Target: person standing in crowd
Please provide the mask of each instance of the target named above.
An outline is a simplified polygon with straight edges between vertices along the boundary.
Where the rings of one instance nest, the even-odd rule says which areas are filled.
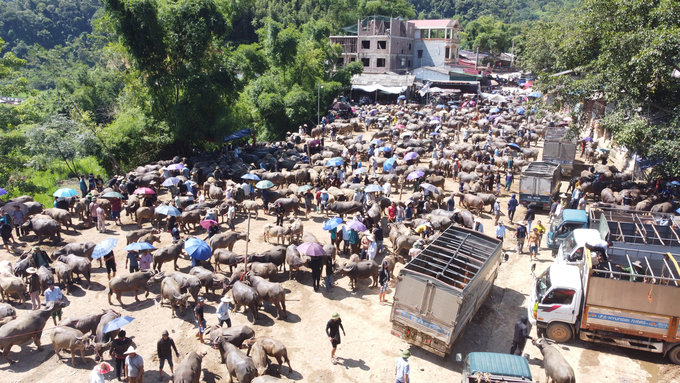
[[[331,358],[331,364],[337,364],[338,360],[335,356],[337,345],[341,344],[340,330],[341,328],[344,336],[346,336],[346,334],[339,314],[337,312],[332,314],[332,318],[327,322],[326,329],[326,333],[332,345]]]
[[[277,217],[276,224],[278,226],[282,226],[285,214],[285,209],[281,204],[280,202],[276,204],[275,211]]]
[[[529,330],[527,326],[528,318],[525,316],[521,316],[520,320],[515,323],[513,339],[511,346],[510,354],[517,355],[521,355],[523,351],[526,344],[527,339],[534,339],[529,335]]]
[[[498,221],[499,221],[501,215],[501,211],[500,204],[498,200],[497,200],[494,202],[493,209],[494,219],[495,217],[494,225],[498,225]]]
[[[106,224],[105,226],[106,215],[105,211],[99,204],[95,210],[95,212],[97,219],[97,230],[101,233],[105,233],[106,231]]]
[[[153,259],[153,257],[149,250],[143,250],[141,255],[139,264],[140,268],[140,271],[145,271],[150,270]]]
[[[359,236],[357,231],[347,226],[346,228],[348,231],[348,240],[350,247],[350,255],[353,254],[359,254],[359,243],[360,241]]]
[[[177,222],[175,222],[171,230],[171,235],[174,243],[178,242],[180,240],[180,236],[179,223]]]
[[[481,219],[478,217],[474,219],[473,230],[476,231],[477,231],[483,234],[484,232],[484,227],[483,227]]]
[[[314,196],[310,189],[306,191],[304,195],[305,207],[305,214],[306,218],[309,218],[309,215],[313,207]]]
[[[518,205],[519,204],[516,198],[516,194],[512,194],[507,204],[508,212],[508,217],[510,224],[511,222],[512,225],[515,212]]]
[[[30,264],[38,270],[41,266],[49,267],[51,263],[49,256],[45,252],[41,250],[39,246],[34,246],[32,251]]]
[[[63,297],[62,293],[59,287],[54,286],[54,282],[50,279],[48,287],[44,293],[46,303],[52,301],[56,304],[61,304]],[[60,307],[58,310],[54,311],[51,315],[53,321],[55,326],[57,325],[57,316],[60,322],[62,318],[62,310]]]
[[[117,378],[120,382],[121,378],[121,371],[125,372],[124,368],[125,362],[125,353],[127,349],[131,346],[132,340],[126,337],[126,330],[121,329],[118,334],[117,338],[113,339],[112,346],[109,353],[115,360],[115,366]]]
[[[104,375],[111,371],[112,367],[108,362],[102,362],[95,365],[91,372],[89,376],[89,383],[105,383],[106,381],[103,375]]]
[[[546,229],[541,220],[537,220],[537,222],[534,228],[537,229],[537,232],[539,236],[539,240],[538,244],[540,249],[540,245],[542,242],[542,238],[546,231]]]
[[[410,383],[410,366],[408,360],[411,355],[410,350],[404,350],[401,355],[401,357],[397,359],[395,371],[396,381],[398,383]]]
[[[111,216],[114,223],[122,227],[121,214],[122,207],[122,203],[121,199],[117,198],[112,198],[110,203],[111,205]]]
[[[495,230],[496,238],[503,242],[504,237],[506,233],[506,229],[504,225],[502,220],[501,219],[495,227]]]
[[[552,221],[556,216],[556,212],[557,208],[560,204],[556,198],[554,198],[553,197],[549,215],[548,223],[551,223]]]
[[[329,293],[332,287],[332,276],[334,272],[334,268],[333,261],[331,257],[324,257],[325,259],[325,267],[326,277],[325,281],[326,291]]]
[[[223,324],[226,323],[228,328],[232,327],[231,326],[231,321],[229,312],[231,308],[232,299],[227,296],[225,296],[220,299],[220,303],[217,308],[216,312],[218,316],[218,326],[222,327]]]
[[[157,343],[157,354],[159,361],[159,381],[163,380],[162,379],[162,371],[166,360],[171,370],[171,377],[174,377],[174,367],[172,357],[172,351],[174,348],[175,356],[179,359],[179,354],[174,341],[169,335],[169,331],[163,330],[161,339]]]
[[[125,362],[125,370],[126,380],[130,383],[143,383],[144,363],[143,358],[137,354],[135,349],[133,346],[129,346],[128,350],[124,354],[126,355]]]
[[[37,274],[37,269],[33,267],[28,267],[25,272],[29,274],[28,290],[32,305],[32,311],[37,311],[40,307],[40,295],[41,291],[40,280]]]
[[[22,226],[24,222],[24,214],[21,210],[19,204],[18,204],[14,206],[15,208],[11,215],[12,222],[15,228],[17,239],[20,239],[22,236],[22,230],[23,232]]]
[[[530,231],[532,230],[532,223],[535,218],[535,212],[532,206],[528,204],[524,219],[527,223],[527,230]]]
[[[106,255],[104,257],[105,265],[107,273],[107,277],[110,282],[111,278],[116,276],[116,263],[114,253],[115,252],[111,251]],[[113,275],[110,274],[113,273]]]
[[[390,279],[387,261],[383,260],[379,273],[379,280],[380,288],[379,301],[382,306],[386,301],[385,297]]]
[[[232,200],[231,199],[228,203],[227,220],[227,224],[229,228],[230,228],[232,232],[235,231],[235,226],[233,221],[235,217],[235,208]]]
[[[139,257],[138,252],[131,250],[127,253],[126,260],[125,268],[127,269],[128,267],[128,260],[129,262],[129,272],[131,273],[139,271]]]
[[[89,192],[87,182],[85,178],[85,175],[81,175],[80,178],[79,184],[79,188],[81,192],[83,199],[87,194]]]
[[[514,238],[516,238],[517,244],[517,251],[519,254],[523,253],[523,248],[525,240],[527,235],[527,231],[526,226],[525,226],[523,221],[520,221],[515,231]]]
[[[319,291],[322,268],[323,268],[322,257],[318,256],[312,256],[308,266],[312,269],[313,288],[315,292]]]
[[[3,219],[0,223],[0,235],[2,238],[4,247],[8,253],[12,251],[9,246],[13,242],[13,246],[17,243],[13,240],[12,227],[10,223]]]
[[[203,334],[207,325],[204,315],[204,298],[199,296],[196,306],[194,310],[195,315],[199,330],[196,335],[199,339],[201,343],[204,343]]]
[[[528,235],[528,241],[530,256],[530,261],[537,259],[538,253],[538,246],[539,236],[535,227],[532,232]]]

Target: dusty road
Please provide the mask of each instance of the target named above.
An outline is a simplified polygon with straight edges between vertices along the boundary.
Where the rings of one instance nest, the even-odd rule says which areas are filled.
[[[361,281],[356,292],[350,291],[347,278],[334,278],[335,286],[331,293],[313,291],[310,272],[305,268],[299,281],[289,281],[287,273],[279,273],[279,280],[288,291],[287,302],[289,318],[276,321],[274,308],[267,304],[257,323],[252,324],[257,336],[268,336],[281,340],[287,346],[294,373],[282,367],[283,377],[296,381],[329,383],[336,382],[393,382],[395,360],[407,344],[390,334],[389,307],[378,305],[378,288],[368,288],[368,281]],[[449,356],[441,358],[417,348],[411,348],[413,356],[410,360],[413,381],[457,382],[463,365],[455,361],[455,354],[477,351],[509,352],[514,322],[527,313],[525,308],[532,279],[527,255],[512,254],[507,262],[501,265],[500,273],[490,296]],[[201,344],[194,336],[196,329],[191,310],[172,320],[168,306],[160,308],[154,304],[153,295],[136,304],[131,294],[124,294],[123,301],[130,306],[122,309],[114,299],[113,310],[137,319],[125,328],[145,361],[145,381],[157,381],[158,369],[155,345],[163,330],[169,330],[182,355],[190,351],[205,351],[209,354],[204,358],[202,382],[223,382],[228,380],[224,366],[219,364],[219,353],[207,344]],[[680,382],[680,367],[657,355],[643,352],[572,341],[562,347],[562,352],[574,368],[579,382]],[[20,361],[12,366],[0,359],[0,382],[85,382],[94,364],[92,350],[87,355],[85,364],[78,359],[75,369],[69,359],[57,360],[49,339],[50,328],[54,327],[50,319],[42,336],[44,351],[38,352],[32,343],[13,347],[11,357]],[[106,289],[108,285],[106,271],[94,262],[93,288],[84,291],[80,285],[66,298],[70,304],[64,310],[64,317],[95,313],[109,306]],[[119,274],[126,274],[124,267],[125,232],[138,229],[128,217],[123,217],[123,226],[119,227],[107,222],[108,232],[102,235],[92,228],[65,232],[62,239],[67,242],[92,241],[96,243],[108,237],[120,238],[115,251]],[[338,349],[339,365],[330,364],[330,344],[324,332],[326,322],[334,311],[340,313],[347,335]],[[275,223],[274,217],[261,214],[259,219],[251,221],[250,252],[264,251],[272,245],[263,242],[261,232],[265,223]],[[308,221],[302,217],[306,232],[314,233],[321,241],[329,242],[329,234],[321,229],[326,217],[314,214]],[[540,351],[529,344],[524,351],[529,354],[534,379],[544,381]],[[210,297],[206,309],[208,324],[217,324],[215,310],[218,302]],[[537,267],[537,274],[552,262],[549,250],[542,248]],[[250,324],[244,313],[232,313],[233,325]],[[486,232],[492,233],[493,222],[488,212],[483,215]],[[15,262],[17,256],[1,250],[0,259]],[[191,262],[186,258],[179,261],[181,271],[188,272]],[[458,184],[449,179],[446,184],[447,193],[457,189]],[[162,247],[171,243],[170,233],[162,233]],[[245,243],[241,241],[236,244],[234,252],[245,253]],[[20,317],[30,308],[30,299],[25,309],[15,304]],[[245,221],[241,217],[237,224],[237,230],[246,230]],[[506,211],[506,203],[509,197],[507,193],[502,196],[502,210]],[[27,250],[34,242],[32,235],[24,245]],[[523,218],[524,209],[519,207],[516,220]],[[106,375],[107,381],[115,381],[115,372]],[[547,222],[547,216],[540,211],[537,218]],[[45,245],[49,254],[58,247]],[[195,235],[205,236],[205,232],[199,228]],[[508,225],[510,237],[516,225]],[[514,247],[506,238],[506,250]],[[173,266],[166,264],[163,269],[169,272]],[[167,365],[163,381],[169,379]],[[159,290],[157,285],[152,291],[157,295]],[[516,180],[512,190],[516,191],[518,184]],[[393,292],[391,288],[388,292],[389,301]],[[404,265],[398,264],[394,274]]]

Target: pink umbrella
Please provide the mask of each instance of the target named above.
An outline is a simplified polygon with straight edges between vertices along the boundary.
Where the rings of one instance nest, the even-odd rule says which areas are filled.
[[[367,230],[366,226],[361,222],[357,220],[352,220],[348,225],[348,227],[354,230],[358,231],[363,232]]]
[[[394,129],[405,129],[405,126],[402,124],[398,124],[394,126]]]
[[[301,253],[311,256],[322,256],[326,254],[322,246],[316,243],[312,242],[305,242],[298,246],[297,246],[296,250]]]
[[[147,195],[156,194],[156,193],[153,189],[145,187],[141,187],[143,188],[138,188],[132,193],[135,194],[142,194]]]
[[[167,167],[168,170],[182,170],[185,166],[183,164],[179,163],[174,163],[176,164],[172,164]]]
[[[212,220],[204,220],[200,222],[201,227],[202,227],[207,230],[212,226],[214,225],[218,225],[218,223],[216,221]]]
[[[405,153],[404,159],[405,161],[412,160],[416,159],[418,156],[418,154],[414,152],[410,152],[406,154]]]

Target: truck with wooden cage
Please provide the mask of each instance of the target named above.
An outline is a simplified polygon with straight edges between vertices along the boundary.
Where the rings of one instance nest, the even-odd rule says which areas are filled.
[[[391,333],[416,346],[443,357],[451,352],[453,344],[459,339],[468,324],[485,301],[497,276],[502,254],[502,242],[478,232],[451,225],[429,244],[400,271],[397,280],[390,318],[392,325]]]
[[[556,261],[535,278],[527,309],[530,322],[537,327],[539,335],[543,335],[557,342],[565,342],[577,337],[584,341],[648,351],[668,356],[673,363],[680,364],[680,300],[680,247],[667,239],[657,230],[643,230],[638,221],[637,232],[627,234],[624,226],[616,225],[618,235],[612,232],[605,216],[600,216],[599,230],[591,229],[576,229],[562,242]],[[605,240],[611,241],[606,250],[606,257],[594,255],[586,244]]]
[[[550,162],[560,165],[560,171],[562,175],[567,176],[571,175],[575,159],[577,147],[577,143],[575,138],[567,139],[568,128],[564,127],[549,127],[546,133],[544,144],[544,148],[542,152],[542,161]]]

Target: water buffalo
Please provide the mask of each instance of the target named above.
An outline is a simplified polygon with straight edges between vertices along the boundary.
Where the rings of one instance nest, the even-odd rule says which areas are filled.
[[[286,213],[293,212],[296,216],[301,212],[299,208],[299,199],[295,197],[291,197],[289,198],[281,198],[277,199],[269,205],[270,210],[273,210],[276,206],[279,202]]]
[[[283,318],[287,317],[285,301],[285,290],[280,283],[274,283],[266,281],[265,279],[252,273],[248,273],[248,279],[251,286],[258,292],[261,301],[272,303],[276,307],[277,315],[277,319],[281,319],[283,312]]]
[[[159,234],[159,231],[156,229],[140,229],[142,230],[138,230],[127,232],[126,235],[126,245],[136,242],[142,237],[148,234]]]
[[[0,319],[7,317],[16,317],[16,310],[11,305],[2,303],[4,304],[0,304]]]
[[[349,201],[345,202],[338,202],[330,203],[327,208],[327,211],[331,211],[337,214],[342,217],[346,214],[351,214],[361,210],[362,206],[361,202],[355,201]]]
[[[138,303],[139,300],[137,296],[139,290],[146,290],[145,299],[149,294],[150,292],[149,287],[151,278],[159,280],[164,277],[164,273],[158,273],[157,275],[153,269],[148,271],[132,273],[124,276],[116,276],[109,281],[109,289],[108,296],[109,304],[112,305],[111,298],[115,292],[117,299],[122,307],[125,307],[121,300],[122,293],[135,291],[135,299]]]
[[[259,376],[265,375],[270,363],[270,361],[263,347],[259,344],[256,343],[249,347],[248,353],[252,353],[251,358],[257,370]]]
[[[205,356],[207,352],[197,353],[193,351],[188,354],[185,357],[179,364],[174,375],[173,382],[176,383],[199,383],[202,370],[202,360]]]
[[[240,281],[236,281],[232,287],[232,294],[235,305],[234,312],[237,312],[240,306],[244,306],[244,313],[247,313],[248,309],[251,313],[253,318],[251,322],[255,322],[258,318],[258,309],[260,304],[261,298],[256,289]]]
[[[45,307],[38,310],[29,312],[1,327],[0,328],[0,347],[3,351],[4,358],[10,363],[17,363],[10,359],[10,351],[13,345],[20,345],[29,341],[33,340],[39,351],[43,351],[40,339],[42,335],[43,328],[53,312],[63,307],[65,304],[54,301],[46,302]]]
[[[309,261],[309,257],[305,255],[301,255],[297,250],[297,245],[290,245],[286,251],[286,263],[288,264],[290,272],[289,273],[289,279],[293,279],[293,272],[295,272],[295,276],[297,280],[297,273],[300,267],[304,265]]]
[[[272,263],[248,262],[248,271],[250,271],[256,275],[266,279],[269,279],[273,282],[276,278],[278,273],[278,269],[276,265]]]
[[[95,335],[99,323],[102,317],[106,314],[114,311],[110,309],[102,309],[102,313],[98,314],[93,314],[76,317],[68,317],[61,320],[58,324],[58,326],[64,326],[73,328],[84,333],[91,332]]]
[[[246,240],[246,234],[242,232],[228,232],[215,235],[209,240],[209,245],[214,252],[217,249],[225,248],[229,250],[229,251],[233,251],[234,244],[239,240]]]
[[[260,254],[252,254],[248,256],[248,262],[274,263],[278,267],[283,266],[285,272],[286,246],[277,246]]]
[[[228,382],[231,383],[235,376],[239,383],[249,383],[257,377],[258,372],[251,358],[248,357],[235,347],[235,346],[222,338],[218,345],[223,356],[229,376]]]
[[[164,247],[153,252],[153,269],[157,271],[161,270],[163,263],[174,261],[174,270],[179,270],[179,266],[177,265],[177,261],[182,252],[184,244],[185,238],[178,240],[178,242],[168,246]]]
[[[270,239],[275,238],[277,239],[277,244],[285,244],[287,237],[290,244],[292,241],[292,231],[290,227],[284,227],[270,224],[266,224],[263,229],[264,234],[263,238],[265,242],[270,242]]]
[[[246,325],[241,325],[239,326],[234,326],[229,328],[225,327],[211,326],[206,329],[204,333],[205,335],[209,335],[213,344],[217,345],[221,339],[223,339],[237,347],[241,348],[244,342],[248,339],[253,338],[255,333],[252,328]]]
[[[252,212],[256,213],[255,214],[255,219],[257,219],[259,210],[263,207],[262,203],[258,201],[250,201],[246,200],[239,204],[244,212],[246,212],[249,214]]]
[[[209,290],[213,290],[212,291],[213,296],[216,296],[215,290],[222,287],[222,280],[211,271],[201,266],[196,266],[190,269],[189,274],[194,277],[198,278],[202,286],[205,287],[205,293],[207,297]]]
[[[3,302],[7,301],[11,302],[11,294],[17,294],[21,303],[22,303],[22,307],[25,307],[25,301],[26,287],[22,282],[21,278],[12,276],[13,277],[0,277],[0,291],[2,298]]]
[[[44,291],[47,289],[50,284],[54,284],[54,275],[51,269],[43,265],[38,270],[37,274],[39,278],[41,289],[41,295],[44,295]]]
[[[293,372],[287,353],[287,349],[283,343],[277,340],[271,338],[265,337],[260,337],[258,338],[254,338],[248,339],[245,343],[249,350],[248,349],[247,355],[249,355],[251,346],[254,344],[258,344],[262,346],[267,354],[268,355],[274,357],[279,365],[277,372],[280,374],[281,367],[284,361],[288,364],[289,372]]]
[[[230,272],[233,272],[233,267],[239,263],[243,262],[245,257],[232,252],[226,249],[218,249],[213,251],[213,257],[215,269],[217,271],[221,271],[220,264],[224,264],[229,265]]]
[[[171,277],[165,277],[161,283],[161,294],[159,307],[162,307],[164,299],[167,299],[171,308],[171,318],[175,318],[175,306],[178,306],[180,310],[180,315],[183,315],[183,311],[185,307],[189,307],[188,299],[190,295],[189,293],[181,294],[180,291],[180,284],[176,280]]]
[[[478,197],[482,199],[484,206],[490,206],[490,212],[493,212],[493,206],[496,201],[496,196],[492,194],[482,193],[478,193],[477,196]]]
[[[72,268],[67,264],[59,261],[55,261],[52,265],[54,267],[56,276],[57,278],[57,282],[61,284],[63,289],[64,289],[66,294],[70,293],[72,285]]]
[[[547,340],[543,339],[532,340],[532,344],[541,350],[544,360],[544,367],[546,374],[546,378],[548,383],[551,381],[555,383],[575,383],[576,381],[574,371],[562,354],[561,354],[556,346],[549,344]]]
[[[416,235],[403,235],[398,237],[393,244],[393,253],[399,254],[403,250],[410,250],[413,246],[416,241],[421,240],[421,237]]]
[[[70,327],[62,326],[57,326],[52,329],[51,336],[51,341],[58,360],[61,360],[60,351],[62,349],[69,349],[72,357],[72,365],[75,366],[75,357],[76,351],[80,351],[81,358],[85,363],[84,354],[84,349],[89,348],[94,337],[92,331],[85,333],[85,334],[78,330]]]
[[[60,230],[60,224],[55,220],[50,217],[43,215],[36,215],[22,225],[23,229],[33,231],[36,235],[39,243],[41,243],[44,238],[53,238],[53,242],[61,241]]]
[[[177,216],[177,221],[180,225],[182,232],[189,233],[189,224],[193,225],[192,226],[192,230],[196,230],[196,226],[200,223],[202,216],[202,211],[196,210],[191,211],[186,211],[182,213],[178,218]]]
[[[202,285],[200,280],[198,277],[180,272],[175,271],[167,275],[165,279],[170,278],[174,279],[179,285],[182,292],[188,292],[193,298],[195,303],[197,303],[198,295],[200,292]]]
[[[376,287],[378,283],[379,266],[375,261],[369,260],[370,261],[353,262],[336,271],[341,275],[347,275],[350,279],[350,287],[354,290],[356,290],[358,279],[373,278],[373,284],[369,287]]]
[[[477,213],[480,217],[483,210],[484,204],[483,199],[477,196],[469,194],[464,194],[456,193],[456,197],[457,196],[461,197],[458,204],[468,210],[477,209]]]
[[[58,208],[45,209],[44,213],[52,218],[58,222],[66,228],[73,227],[73,228],[75,232],[75,228],[72,224],[72,219],[71,215],[68,211]]]
[[[68,265],[71,269],[71,273],[76,275],[80,281],[80,274],[86,279],[88,291],[91,285],[90,281],[91,275],[91,263],[89,259],[77,256],[72,254],[67,255],[60,255],[57,259],[57,261],[62,262]]]
[[[105,333],[104,330],[108,323],[121,316],[122,315],[112,310],[107,310],[101,318],[97,326],[95,334],[96,334],[96,340],[94,346],[93,346],[96,352],[96,360],[98,361],[102,358],[104,353],[111,345],[114,338],[116,337],[120,330],[118,329],[110,331]]]
[[[92,253],[96,245],[94,242],[73,242],[75,243],[70,243],[55,251],[51,256],[52,259],[55,260],[61,255],[75,254],[74,255],[91,259]]]

